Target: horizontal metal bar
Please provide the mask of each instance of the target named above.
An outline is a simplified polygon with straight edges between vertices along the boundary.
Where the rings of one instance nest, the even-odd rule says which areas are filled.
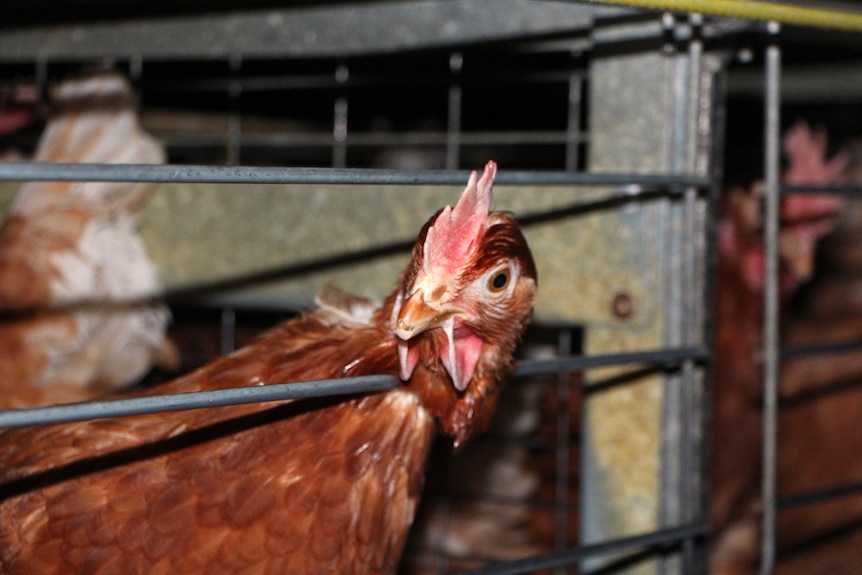
[[[564,144],[572,140],[571,134],[563,130],[517,130],[513,131],[503,130],[496,131],[461,131],[458,136],[460,145],[516,145],[539,144]],[[355,132],[347,135],[346,141],[347,145],[356,146],[370,146],[406,144],[417,145],[425,145],[432,144],[445,145],[450,134],[437,132],[391,133],[361,133]],[[575,142],[588,142],[588,134],[579,134]]]
[[[395,376],[373,375],[351,378],[346,378],[204,391],[82,403],[0,411],[0,428],[5,428],[62,423],[112,417],[121,417],[145,414],[263,402],[377,392],[396,388],[401,382]]]
[[[780,497],[777,502],[777,507],[781,510],[828,501],[844,497],[855,495],[862,493],[862,483],[858,482],[839,486]]]
[[[402,170],[314,168],[177,165],[39,163],[4,162],[0,164],[0,181],[117,181],[142,182],[310,184],[441,185],[464,185],[470,172],[461,170],[420,171]],[[610,186],[635,185],[666,187],[687,187],[706,188],[711,185],[710,178],[659,174],[603,174],[593,173],[505,171],[496,176],[495,183],[502,185],[555,185]]]
[[[851,195],[862,194],[862,187],[857,186],[835,185],[782,185],[779,192],[783,195],[820,194]]]
[[[589,356],[574,356],[537,360],[525,360],[518,363],[516,375],[520,377],[557,374],[563,371],[579,371],[592,368],[633,364],[657,364],[671,366],[676,366],[685,360],[704,361],[709,358],[707,351],[701,348],[689,347],[624,353]]]
[[[461,572],[461,575],[514,575],[530,573],[540,570],[572,565],[584,557],[608,554],[643,547],[676,545],[685,540],[705,537],[708,531],[707,525],[701,523],[660,530],[646,534],[621,538],[599,543],[589,544],[576,548],[536,556],[523,559]]]
[[[43,425],[110,417],[120,417],[162,412],[225,406],[230,405],[382,391],[395,388],[400,382],[396,377],[382,375],[291,383],[131,398],[33,408],[0,411],[0,428]],[[682,349],[640,352],[584,357],[569,357],[547,360],[530,360],[520,363],[517,370],[517,376],[549,374],[604,366],[641,363],[677,364],[685,359],[702,359],[707,356],[702,349]]]
[[[785,347],[780,350],[780,358],[783,360],[790,360],[814,356],[857,351],[862,349],[862,340],[852,340],[850,341],[799,346]]]
[[[461,132],[459,136],[461,145],[473,146],[547,144],[584,143],[588,141],[588,134],[580,134],[574,139],[565,131],[499,131]],[[393,132],[383,133],[365,132],[354,132],[347,135],[343,144],[354,147],[399,146],[429,147],[436,146],[445,146],[450,136],[444,132]],[[244,132],[237,136],[237,144],[246,147],[283,147],[332,146],[334,141],[332,131],[328,132],[296,133],[278,133]],[[209,135],[162,133],[155,131],[156,135],[169,147],[225,147],[224,135],[215,134]]]
[[[478,84],[495,84],[516,83],[522,86],[528,84],[568,83],[572,78],[583,80],[589,75],[583,70],[547,70],[543,71],[505,70],[484,71],[480,70],[462,71],[456,76],[433,69],[422,68],[417,71],[390,70],[385,74],[362,73],[350,72],[346,80],[339,78],[331,71],[327,73],[271,76],[188,78],[181,81],[146,81],[142,85],[147,93],[181,93],[186,94],[207,93],[225,93],[237,87],[244,93],[279,91],[360,88],[379,88],[392,85],[413,87],[430,85],[439,87],[453,81],[461,85]]]

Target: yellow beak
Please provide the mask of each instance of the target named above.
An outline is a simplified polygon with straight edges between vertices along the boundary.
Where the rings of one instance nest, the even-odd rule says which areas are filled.
[[[427,303],[425,296],[425,290],[420,287],[404,302],[398,314],[396,326],[396,335],[403,340],[407,340],[426,331],[440,326],[458,312],[457,310],[451,309],[444,304]]]

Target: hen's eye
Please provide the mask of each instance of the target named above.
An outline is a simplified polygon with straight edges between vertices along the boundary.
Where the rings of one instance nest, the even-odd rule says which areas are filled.
[[[509,283],[510,278],[508,268],[495,274],[489,279],[488,288],[491,292],[498,293],[504,290]]]

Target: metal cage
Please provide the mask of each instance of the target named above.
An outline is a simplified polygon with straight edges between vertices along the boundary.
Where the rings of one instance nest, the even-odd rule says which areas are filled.
[[[174,309],[176,334],[191,329],[200,345],[183,355],[188,369],[247,341],[249,334],[302,308],[321,279],[335,275],[345,288],[392,270],[406,255],[415,217],[375,235],[330,239],[325,230],[352,216],[365,223],[381,217],[356,215],[360,201],[394,202],[391,213],[425,210],[467,180],[467,170],[492,157],[500,162],[498,205],[515,211],[539,258],[542,290],[547,290],[519,361],[518,380],[507,390],[514,412],[527,396],[536,422],[526,431],[499,415],[493,431],[474,446],[477,461],[512,448],[524,459],[545,457],[548,491],[522,496],[453,485],[451,471],[464,462],[441,448],[433,461],[418,526],[430,530],[409,540],[403,572],[530,573],[545,570],[563,573],[706,573],[709,547],[709,424],[716,219],[724,168],[727,98],[753,89],[765,119],[750,129],[763,134],[766,261],[764,336],[763,573],[772,572],[775,517],[782,506],[800,505],[829,493],[779,499],[776,491],[778,363],[793,354],[828,352],[835,346],[782,350],[779,343],[778,252],[779,197],[813,190],[783,187],[779,180],[782,47],[787,40],[778,25],[695,14],[646,12],[593,4],[507,1],[505,10],[478,0],[443,5],[421,1],[303,6],[289,9],[258,5],[229,13],[177,14],[159,7],[79,22],[58,14],[57,21],[36,27],[21,8],[0,37],[0,87],[30,81],[40,88],[86,65],[110,63],[128,74],[140,96],[144,126],[165,142],[171,161],[165,166],[0,163],[0,181],[133,181],[161,183],[160,196],[195,198],[181,218],[210,218],[206,194],[229,216],[261,214],[262,224],[220,220],[238,236],[275,223],[263,215],[275,204],[307,206],[326,187],[340,197],[316,224],[322,247],[305,249],[303,234],[276,239],[251,235],[271,252],[289,246],[284,254],[207,275],[169,249],[191,236],[148,237],[166,284],[164,296]],[[11,427],[239,403],[389,389],[398,382],[383,376],[0,412],[0,426]],[[552,532],[531,538],[533,553],[520,557],[454,548],[449,528],[464,503],[482,512],[543,515]],[[144,218],[162,232],[178,225],[171,199]],[[742,51],[753,60],[741,75],[750,83],[727,84],[728,71]],[[33,147],[36,128],[2,140],[10,146]],[[200,254],[225,248],[218,242],[198,247]],[[363,288],[379,293],[387,284],[373,283]]]

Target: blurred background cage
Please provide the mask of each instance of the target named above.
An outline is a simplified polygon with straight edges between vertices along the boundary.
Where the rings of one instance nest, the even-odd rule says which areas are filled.
[[[779,136],[799,116],[826,127],[836,143],[862,133],[858,71],[862,45],[854,32],[801,25],[825,15],[822,25],[859,26],[847,3],[831,2],[809,13],[800,1],[784,12],[765,2],[740,3],[726,13],[660,12],[606,4],[528,0],[309,2],[287,8],[266,2],[154,2],[120,5],[100,0],[12,0],[0,25],[0,105],[11,106],[22,87],[34,88],[40,106],[51,84],[87,68],[110,66],[128,75],[138,95],[143,127],[165,143],[173,169],[51,171],[49,166],[0,165],[4,203],[9,201],[19,180],[138,178],[162,183],[140,216],[140,232],[155,263],[175,320],[170,332],[181,351],[185,371],[247,342],[255,333],[309,306],[316,291],[328,280],[359,294],[380,297],[390,289],[424,218],[453,199],[471,170],[492,158],[500,164],[495,207],[516,212],[536,256],[541,279],[535,321],[521,351],[519,378],[510,385],[491,431],[459,456],[441,441],[429,472],[423,506],[404,556],[404,573],[483,572],[706,573],[710,546],[710,380],[715,360],[713,326],[718,205],[728,183],[765,180],[765,221],[777,223]],[[764,525],[769,525],[779,505],[774,488],[778,344],[777,270],[765,286]],[[31,152],[43,125],[39,120],[0,139],[3,148]],[[775,263],[777,230],[766,224],[766,260]],[[767,526],[763,540],[766,556],[774,552],[774,535]],[[176,375],[154,372],[145,385]],[[813,345],[795,353],[824,352]]]

